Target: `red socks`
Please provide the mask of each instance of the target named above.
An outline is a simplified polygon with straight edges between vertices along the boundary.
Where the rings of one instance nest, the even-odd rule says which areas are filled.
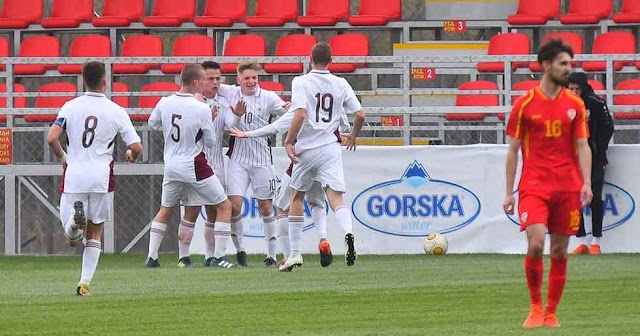
[[[567,258],[561,259],[555,259],[551,258],[551,265],[549,273],[549,282],[548,291],[546,312],[551,313],[555,313],[559,302],[562,296],[564,288],[566,282],[567,262]]]
[[[542,299],[541,292],[543,273],[543,258],[533,258],[526,254],[525,259],[525,271],[526,277],[531,299],[531,304],[540,305],[542,304]],[[566,268],[566,261],[565,263],[565,270]],[[556,305],[557,307],[557,300]]]

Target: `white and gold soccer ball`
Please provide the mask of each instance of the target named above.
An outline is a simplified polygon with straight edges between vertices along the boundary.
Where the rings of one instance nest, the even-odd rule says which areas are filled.
[[[448,240],[443,234],[433,233],[427,236],[424,240],[424,250],[427,254],[434,255],[442,255],[446,254],[448,247]]]

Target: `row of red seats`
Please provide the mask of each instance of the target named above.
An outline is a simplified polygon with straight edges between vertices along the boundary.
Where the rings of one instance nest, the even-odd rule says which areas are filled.
[[[594,40],[592,54],[636,54],[636,38],[632,33],[623,31],[616,31],[598,35]],[[490,39],[488,47],[488,55],[528,55],[532,52],[530,47],[531,43],[527,35],[520,33],[507,33],[495,35]],[[559,32],[546,35],[543,39],[543,42],[552,39],[561,39],[567,44],[572,46],[575,54],[584,54],[584,44],[581,35],[573,32]],[[502,62],[480,62],[477,67],[478,71],[483,72],[504,72],[504,65]],[[584,61],[581,66],[584,71],[606,71],[606,62],[602,61]],[[529,67],[531,71],[537,72],[541,71],[540,65],[536,62],[512,62],[512,70]],[[627,61],[614,61],[614,69],[619,72],[625,65],[633,65],[633,62]],[[638,69],[640,69],[640,61],[635,64]],[[573,66],[579,66],[578,61]]]
[[[196,0],[155,0],[151,16],[143,17],[144,9],[144,0],[105,0],[101,17],[94,17],[93,0],[53,0],[51,17],[43,19],[43,0],[4,0],[0,20],[0,29],[25,29],[30,25],[39,23],[45,28],[76,28],[82,23],[91,23],[96,27],[128,27],[131,23],[141,21],[145,27],[177,27],[187,22],[192,22],[199,27],[229,27],[236,23],[243,21],[249,26],[256,27],[282,26],[287,22],[296,22],[301,26],[332,26],[341,21],[346,21],[355,26],[376,26],[385,25],[390,21],[401,19],[401,0],[360,0],[359,14],[350,16],[349,0],[309,0],[306,15],[299,17],[298,0],[257,0],[256,10],[254,16],[247,16],[247,0],[207,0],[203,15],[196,17]]]
[[[77,91],[76,85],[68,82],[55,82],[42,85],[37,92],[71,92],[75,94],[71,96],[64,96],[48,97],[44,96],[36,97],[34,107],[39,108],[59,108],[67,101],[72,99]],[[155,82],[144,85],[140,91],[145,92],[166,92],[177,91],[180,86],[172,82]],[[161,96],[139,96],[137,108],[154,108]],[[55,120],[56,115],[50,114],[43,115],[28,115],[24,116],[25,121],[34,122],[51,122]],[[281,93],[285,89],[281,83],[274,82],[262,81],[258,84],[262,88]],[[113,96],[113,101],[123,107],[130,108],[130,96]],[[126,84],[115,81],[112,85],[112,92],[129,92],[130,90]],[[27,108],[26,97],[16,97],[12,99],[15,108]],[[150,115],[144,114],[140,115],[131,115],[132,121],[146,121]],[[22,84],[15,84],[13,91],[18,93],[27,91]],[[0,96],[0,108],[6,108],[7,104],[7,98]],[[0,92],[6,92],[6,83],[0,84]],[[0,121],[6,121],[6,115],[0,115]]]
[[[458,94],[456,97],[455,106],[499,106],[499,94]],[[59,108],[67,101],[73,98],[72,96],[64,97],[36,97],[35,108]],[[48,83],[39,88],[37,92],[71,92],[76,93],[77,89],[75,85],[67,82]],[[457,89],[461,90],[498,90],[497,83],[489,81],[472,81],[461,84]],[[154,82],[141,87],[141,92],[168,91],[176,91],[180,87],[176,84],[169,82]],[[487,114],[477,113],[450,113],[445,115],[446,119],[452,121],[479,121],[485,118]],[[616,94],[614,98],[613,105],[640,105],[640,94]],[[623,80],[616,86],[616,90],[640,90],[640,79]],[[142,96],[137,99],[139,108],[153,108],[160,98],[159,96]],[[517,82],[511,87],[515,91],[525,91],[533,88],[540,83],[536,80]],[[27,115],[24,120],[34,122],[50,122],[55,119],[55,115]],[[286,90],[281,83],[260,81],[260,87],[278,92]],[[618,119],[640,119],[640,112],[619,112],[614,115]],[[130,107],[130,97],[126,96],[112,97],[115,102],[124,107]],[[112,88],[113,92],[129,92],[129,88],[124,83],[113,83]],[[16,97],[13,101],[15,107],[20,108],[26,107],[26,97]],[[604,90],[602,83],[594,80],[589,81],[594,90]],[[132,121],[144,121],[148,120],[148,115],[132,115]],[[14,92],[26,92],[24,86],[15,83]],[[6,97],[0,97],[0,108],[6,108]],[[6,84],[0,84],[0,92],[6,92]],[[6,116],[0,116],[0,121],[6,120]],[[504,114],[498,114],[499,118],[504,119]],[[514,95],[512,99],[518,98]]]
[[[120,57],[161,57],[163,48],[162,37],[155,35],[135,35],[126,38],[122,45]],[[69,57],[110,57],[112,53],[110,39],[102,35],[86,35],[75,38],[71,43]],[[266,56],[266,42],[263,36],[252,34],[231,36],[226,42],[223,56]],[[215,44],[213,39],[205,35],[186,35],[175,39],[172,56],[184,57],[199,56],[215,56]],[[364,34],[340,34],[328,40],[334,56],[369,56],[369,40]],[[33,36],[22,41],[18,57],[60,57],[60,41],[54,36]],[[308,56],[317,40],[313,35],[293,34],[280,38],[276,47],[275,56]],[[38,64],[19,64],[14,67],[15,75],[41,75],[47,71],[56,69],[63,74],[81,74],[81,64],[48,65]],[[159,66],[155,64],[114,64],[113,69],[114,74],[143,74]],[[300,73],[304,70],[302,63],[273,63],[264,65],[265,71],[272,73]],[[353,63],[336,63],[329,65],[332,72],[351,72],[366,65]],[[180,72],[184,64],[164,64],[159,67],[164,74],[175,74]],[[0,37],[0,57],[9,57],[9,42]],[[236,71],[237,64],[226,63],[221,65],[223,73],[232,73]],[[0,71],[6,67],[0,63]]]
[[[458,94],[456,97],[455,106],[499,106],[499,94]],[[472,81],[461,84],[457,90],[499,90],[497,83],[490,81]],[[453,121],[481,121],[488,115],[481,113],[452,113],[450,114],[445,114],[445,119]],[[613,105],[640,105],[640,94],[615,94],[613,101]],[[614,88],[617,90],[640,90],[640,79],[631,79],[622,81]],[[526,91],[532,89],[539,84],[539,80],[530,80],[514,83],[512,87],[513,91]],[[615,113],[615,119],[640,119],[640,111],[638,112],[619,112]],[[601,82],[593,80],[589,80],[589,84],[597,91],[606,89]],[[498,119],[505,119],[505,114],[498,114]],[[512,101],[518,97],[519,96],[512,96]]]
[[[613,9],[613,0],[570,0],[569,4],[569,8],[566,14],[560,15],[561,0],[545,0],[543,5],[540,0],[520,0],[518,6],[517,13],[508,17],[507,20],[511,25],[544,25],[549,20],[559,19],[562,24],[596,24],[602,20],[610,17]],[[636,0],[622,0],[622,5],[619,13],[614,14],[612,18],[615,23],[640,23],[640,1]]]

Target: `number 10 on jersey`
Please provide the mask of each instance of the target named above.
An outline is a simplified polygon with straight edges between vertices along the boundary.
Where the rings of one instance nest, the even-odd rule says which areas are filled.
[[[325,123],[329,123],[332,119],[332,114],[334,101],[334,97],[328,93],[322,94],[318,92],[315,96],[316,100],[316,122],[318,123],[321,121]],[[321,119],[321,110],[323,117]]]

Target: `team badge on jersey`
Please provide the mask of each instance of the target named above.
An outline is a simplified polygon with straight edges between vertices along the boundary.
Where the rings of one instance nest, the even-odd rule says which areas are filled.
[[[572,120],[576,117],[576,110],[574,109],[569,109],[567,112],[569,118]]]
[[[526,223],[526,222],[528,218],[528,214],[529,213],[526,212],[522,213],[520,217],[521,217],[521,223]]]

